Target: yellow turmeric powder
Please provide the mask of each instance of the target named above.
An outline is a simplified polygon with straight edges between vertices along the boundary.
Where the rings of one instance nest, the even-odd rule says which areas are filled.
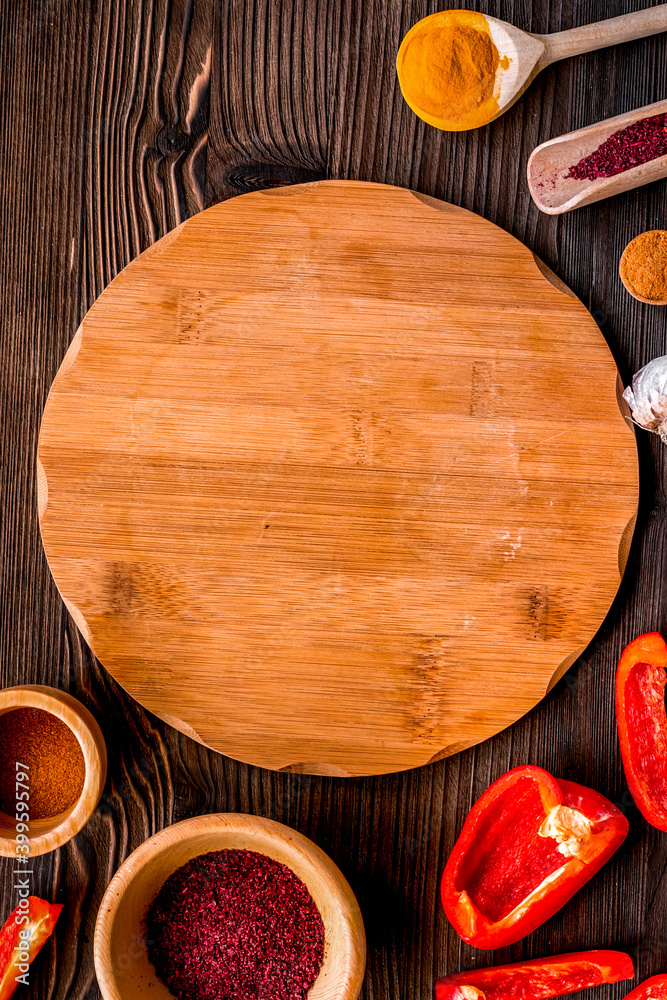
[[[430,15],[414,25],[403,39],[397,58],[398,78],[405,100],[416,114],[426,122],[443,130],[456,131],[478,127],[493,118],[499,109],[498,100],[499,90],[498,69],[508,67],[508,57],[501,58],[491,36],[487,19],[477,11],[451,10]]]

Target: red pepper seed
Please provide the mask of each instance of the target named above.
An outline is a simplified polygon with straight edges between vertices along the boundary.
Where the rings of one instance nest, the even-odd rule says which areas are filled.
[[[150,908],[146,923],[149,956],[160,978],[179,1000],[303,1000],[319,973],[324,955],[324,924],[309,891],[291,869],[260,853],[242,850],[224,850],[195,857],[168,878]]]

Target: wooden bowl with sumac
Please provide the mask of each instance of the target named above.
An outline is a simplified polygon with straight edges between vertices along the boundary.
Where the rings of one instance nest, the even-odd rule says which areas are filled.
[[[358,1000],[365,969],[366,947],[362,917],[351,888],[333,861],[315,844],[291,828],[265,818],[243,814],[222,813],[192,818],[168,827],[146,841],[122,865],[106,891],[97,919],[94,952],[97,977],[104,1000],[210,1000],[222,996],[234,1000],[262,997],[283,1000]]]

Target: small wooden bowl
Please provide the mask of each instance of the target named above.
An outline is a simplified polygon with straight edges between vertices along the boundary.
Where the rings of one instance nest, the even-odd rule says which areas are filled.
[[[624,286],[631,296],[643,303],[656,306],[662,306],[667,305],[667,300],[651,299],[642,296],[635,292],[627,276],[627,259],[629,252],[635,241],[646,235],[646,231],[640,234],[628,243],[623,252],[619,265],[619,275]],[[648,232],[664,232],[664,230],[649,230]]]
[[[175,824],[156,834],[135,850],[119,869],[103,897],[96,924],[94,944],[94,960],[99,986],[104,1000],[173,1000],[173,995],[158,978],[147,954],[144,921],[149,907],[167,878],[192,858],[207,852],[225,849],[246,849],[264,854],[291,868],[307,887],[317,905],[325,926],[325,953],[322,968],[308,995],[308,1000],[358,1000],[364,976],[366,952],[364,927],[358,904],[345,878],[330,858],[311,841],[289,827],[268,819],[244,814],[225,813],[195,817]]]
[[[74,733],[81,747],[85,764],[85,777],[83,790],[79,798],[71,808],[57,816],[29,821],[30,856],[38,856],[54,850],[69,841],[81,830],[96,808],[102,793],[106,779],[107,761],[106,747],[102,733],[95,719],[82,703],[67,693],[52,687],[37,685],[24,685],[0,690],[0,716],[16,709],[28,707],[46,711],[63,721]],[[13,819],[0,811],[0,856],[16,858],[16,823]]]

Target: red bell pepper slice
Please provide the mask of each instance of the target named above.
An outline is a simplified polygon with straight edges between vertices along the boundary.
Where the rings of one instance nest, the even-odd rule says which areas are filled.
[[[625,1000],[667,1000],[667,974],[659,974],[644,981],[626,996]]]
[[[555,778],[541,768],[530,765],[514,768],[493,783],[473,806],[445,866],[441,886],[442,903],[449,920],[463,940],[479,948],[494,949],[514,943],[548,920],[604,865],[628,834],[628,822],[621,812],[603,796],[587,787]]]
[[[633,961],[628,954],[615,951],[596,950],[586,952],[570,953],[539,959],[458,973],[438,980],[435,987],[436,1000],[544,1000],[605,983],[611,983],[634,977]]]
[[[21,980],[16,978],[27,975],[28,967],[51,934],[63,907],[62,904],[52,904],[35,896],[29,896],[27,909],[19,904],[9,917],[0,931],[0,1000],[7,1000],[11,996]]]
[[[647,821],[660,830],[667,831],[667,714],[665,708],[665,688],[667,684],[667,645],[660,634],[655,632],[639,636],[626,647],[619,661],[616,676],[616,714],[623,765],[629,788],[637,806]]]

